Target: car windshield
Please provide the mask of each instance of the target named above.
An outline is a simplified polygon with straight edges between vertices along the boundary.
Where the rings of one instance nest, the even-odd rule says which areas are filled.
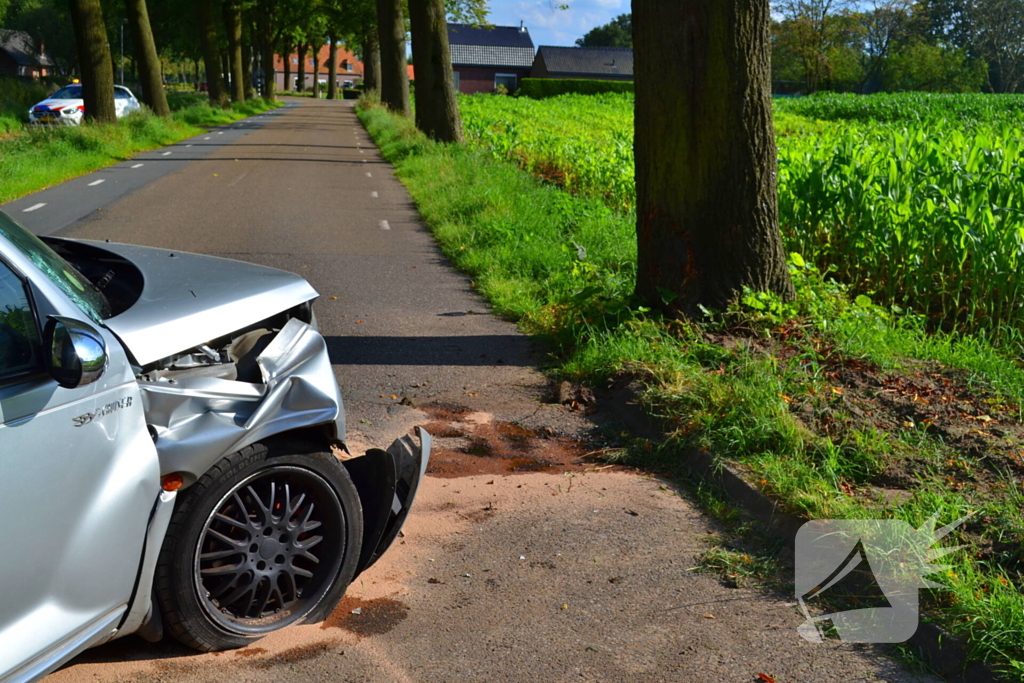
[[[8,240],[27,257],[82,310],[95,322],[100,323],[111,315],[111,307],[105,296],[87,279],[79,273],[76,269],[30,232],[0,210],[0,235]]]
[[[50,99],[82,99],[82,85],[70,85],[61,89],[54,94]]]

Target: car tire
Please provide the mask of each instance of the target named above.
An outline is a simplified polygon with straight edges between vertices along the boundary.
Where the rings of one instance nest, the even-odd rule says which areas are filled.
[[[273,631],[292,624],[320,622],[332,612],[354,576],[362,542],[363,518],[357,490],[344,467],[329,452],[281,453],[257,443],[221,460],[195,483],[180,494],[160,554],[154,586],[166,629],[181,643],[203,652],[243,647]]]

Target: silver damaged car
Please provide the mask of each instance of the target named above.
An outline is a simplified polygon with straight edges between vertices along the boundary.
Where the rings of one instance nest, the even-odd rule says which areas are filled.
[[[427,465],[431,437],[420,429],[418,445],[408,437],[353,458],[347,451],[343,404],[323,337],[318,333],[312,306],[318,294],[304,279],[290,273],[219,258],[126,245],[53,238],[39,239],[0,211],[0,517],[12,535],[0,559],[0,682],[36,680],[87,648],[134,632],[154,642],[167,633],[194,649],[209,651],[240,647],[289,624],[320,621],[333,610],[352,579],[376,561],[400,532]]]

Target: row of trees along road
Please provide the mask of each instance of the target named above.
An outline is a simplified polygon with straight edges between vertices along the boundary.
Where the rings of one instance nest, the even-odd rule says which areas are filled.
[[[632,32],[636,61],[636,143],[638,271],[637,300],[673,315],[694,315],[702,307],[721,308],[746,287],[789,297],[793,294],[777,224],[776,166],[771,103],[771,6],[768,0],[633,0]],[[162,51],[194,54],[205,62],[211,103],[247,98],[248,66],[255,60],[273,74],[273,55],[300,51],[299,74],[304,75],[306,52],[340,39],[362,48],[366,89],[379,91],[382,103],[398,115],[410,116],[410,100],[406,61],[406,7],[409,15],[417,78],[416,123],[428,136],[443,142],[460,142],[462,130],[452,72],[445,18],[474,23],[486,20],[486,0],[162,0],[147,9],[145,0],[102,0],[70,0],[80,65],[86,92],[86,115],[95,120],[113,120],[112,71],[104,10],[126,1],[144,95],[155,111],[161,94],[160,65],[152,57]],[[274,97],[273,77],[261,79],[261,95]],[[290,79],[290,59],[285,59],[285,83]],[[223,73],[231,74],[232,88],[228,93]],[[51,0],[13,0],[39,3]]]

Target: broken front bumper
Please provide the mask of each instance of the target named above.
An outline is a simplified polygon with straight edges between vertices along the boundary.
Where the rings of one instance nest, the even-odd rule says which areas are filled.
[[[363,456],[346,460],[344,464],[357,488],[362,505],[364,521],[363,542],[357,570],[357,575],[373,564],[390,546],[398,535],[409,513],[428,464],[432,441],[430,434],[421,428],[417,428],[420,440],[419,446],[408,436],[396,440],[387,450],[371,449]]]

